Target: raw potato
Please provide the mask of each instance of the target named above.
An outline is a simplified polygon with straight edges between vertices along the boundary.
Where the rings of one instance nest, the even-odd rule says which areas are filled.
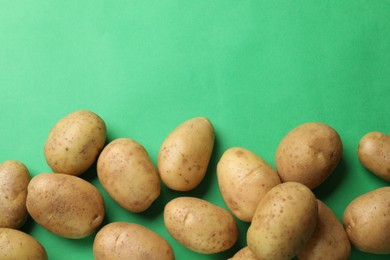
[[[380,132],[370,132],[363,136],[359,142],[358,151],[358,157],[363,166],[373,173],[379,177],[387,181],[390,181],[390,136]]]
[[[121,138],[113,141],[104,148],[98,159],[97,166],[98,177],[103,187],[115,201],[128,211],[135,212],[141,212],[147,209],[156,200],[160,193],[160,181],[152,162],[143,146],[135,141],[128,138]]]
[[[239,219],[243,221],[250,222],[258,204],[263,196],[272,188],[281,182],[279,176],[270,165],[261,158],[249,150],[239,147],[234,147],[225,151],[217,165],[217,174],[219,187],[224,200],[230,211]]]
[[[231,214],[226,210],[216,205],[201,199],[190,197],[180,197],[172,200],[165,206],[164,213],[164,222],[167,229],[174,239],[184,246],[195,252],[206,254],[211,254],[224,251],[232,247],[235,243],[238,237],[238,228]]]
[[[260,259],[287,260],[292,259],[305,245],[315,230],[318,214],[318,208],[315,196],[309,188],[302,184],[294,182],[287,182],[278,185],[271,189],[263,198],[260,202],[257,208],[247,233],[247,242],[250,249]]]
[[[48,258],[46,251],[42,245],[33,237],[21,231],[9,228],[0,228],[0,259],[7,260],[5,259],[15,260],[19,259],[28,260],[47,260]]]
[[[13,160],[9,160],[0,164],[0,228],[20,228],[26,221],[28,217],[28,213],[26,207],[27,187],[30,180],[30,173],[24,164],[18,161]]]
[[[351,247],[349,239],[345,231],[343,226],[329,207],[321,201],[317,199],[318,205],[318,218],[316,228],[313,235],[303,249],[299,252],[298,257],[299,260],[323,260],[327,259],[340,260],[348,260],[351,252]]]
[[[277,148],[275,159],[276,169],[283,183],[290,181],[304,184],[311,189],[313,189],[320,185],[333,171],[341,160],[343,147],[341,140],[337,132],[329,126],[323,123],[310,122],[301,125],[292,130],[282,139]]]
[[[160,149],[158,156],[158,161],[157,165],[160,176],[165,185],[174,190],[181,191],[188,191],[193,189],[201,182],[205,175],[213,149],[215,136],[214,135],[214,129],[211,123],[207,118],[202,117],[198,117],[189,120],[183,123],[170,133],[168,137],[164,141]]]
[[[345,209],[343,217],[344,226],[351,242],[355,247],[362,251],[375,254],[390,254],[390,187],[383,187],[366,193],[354,199]]]
[[[69,238],[80,238],[88,236],[98,228],[104,219],[105,211],[104,201],[99,191],[90,183],[78,177],[66,174],[52,173],[42,173],[32,178],[28,186],[28,192],[26,204],[28,212],[35,221],[51,232],[62,237]]]
[[[93,112],[84,110],[79,110],[66,116],[57,122],[51,130],[44,147],[44,154],[47,162],[51,169],[55,172],[79,176],[83,173],[95,162],[105,143],[106,135],[106,126],[103,120]]]
[[[173,251],[171,247],[166,240],[156,233],[140,225],[131,223],[119,222],[114,222],[104,226],[97,234],[94,241],[93,248],[94,260],[110,260],[112,259],[121,260],[135,259],[140,260],[173,260],[175,259]]]
[[[228,260],[258,260],[258,259],[254,253],[250,250],[248,246],[246,246],[240,250],[231,258]]]

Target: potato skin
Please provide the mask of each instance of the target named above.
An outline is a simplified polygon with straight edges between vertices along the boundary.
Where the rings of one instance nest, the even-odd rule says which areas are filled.
[[[0,228],[0,259],[13,259],[36,260],[47,260],[48,258],[45,248],[33,237],[21,231],[15,229],[7,228]]]
[[[363,136],[359,142],[358,149],[358,158],[362,165],[366,168],[371,172],[381,178],[387,181],[390,181],[390,136],[384,133],[378,132],[370,132]]]
[[[163,142],[158,155],[158,161],[157,165],[158,171],[164,184],[171,189],[178,191],[188,191],[193,189],[201,182],[205,175],[213,149],[215,136],[214,135],[214,129],[211,123],[207,118],[201,117],[196,117],[184,122],[171,132]]]
[[[177,197],[166,204],[164,211],[164,222],[168,231],[174,239],[184,246],[195,252],[206,254],[211,254],[224,251],[232,247],[235,243],[238,237],[238,230],[237,225],[232,216],[228,211],[218,206],[204,200],[191,197]]]
[[[44,147],[44,154],[47,162],[51,169],[55,172],[79,176],[83,173],[95,162],[105,143],[106,135],[106,126],[103,120],[96,114],[90,111],[84,110],[78,110],[64,117],[57,122],[51,130]]]
[[[314,122],[311,122],[300,125],[292,130],[282,139],[277,148],[275,159],[276,168],[282,182],[299,182],[305,185],[311,189],[318,187],[333,171],[341,160],[343,148],[340,137],[336,131],[327,124]]]
[[[121,222],[113,222],[104,226],[95,236],[93,247],[94,259],[97,260],[109,260],[113,259],[122,260],[132,259],[147,260],[173,260],[175,259],[173,250],[166,240],[156,233],[138,224]]]
[[[247,232],[247,242],[250,249],[259,259],[266,259],[283,260],[292,259],[303,247],[307,242],[315,230],[318,214],[318,206],[315,196],[309,188],[302,184],[294,182],[285,182],[274,187],[266,194],[260,202],[253,217],[252,222]]]
[[[138,213],[146,210],[157,199],[160,194],[160,181],[156,170],[148,154],[142,145],[132,139],[126,138],[120,138],[109,143],[103,150],[98,159],[97,166],[97,171],[98,177],[103,187],[116,202],[129,211]]]
[[[263,196],[272,188],[281,182],[279,177],[275,170],[266,162],[261,158],[252,152],[244,148],[238,147],[234,147],[225,151],[218,163],[217,168],[217,175],[219,187],[224,200],[230,211],[239,219],[243,221],[250,222],[256,209],[258,204]]]
[[[296,257],[300,260],[323,260],[327,259],[340,260],[348,260],[351,252],[351,247],[349,239],[342,225],[333,212],[326,204],[319,200],[317,200],[318,204],[318,218],[316,228],[313,234],[306,245],[299,253]]]
[[[390,187],[383,187],[366,193],[354,199],[346,208],[344,212],[343,219],[344,226],[350,240],[353,245],[360,250],[365,252],[377,254],[390,254]]]
[[[18,161],[13,160],[9,160],[0,164],[0,227],[5,228],[13,228],[18,229],[25,223],[28,217],[28,213],[26,208],[27,188],[30,178],[30,173],[24,164]]]
[[[258,259],[254,253],[250,250],[248,246],[246,246],[240,250],[231,258],[228,260],[258,260]]]
[[[27,209],[34,221],[56,235],[67,238],[82,238],[87,236],[94,232],[100,225],[104,219],[105,211],[105,207],[103,198],[98,190],[90,183],[78,177],[70,175],[57,173],[42,173],[32,178],[28,186],[28,193],[26,203]]]

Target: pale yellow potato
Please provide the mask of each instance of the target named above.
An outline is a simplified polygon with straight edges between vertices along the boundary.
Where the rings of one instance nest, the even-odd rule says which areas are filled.
[[[106,225],[96,234],[93,245],[94,260],[113,260],[111,259],[122,260],[134,259],[141,260],[174,260],[175,258],[173,250],[167,241],[162,237],[148,228],[137,224],[124,222],[113,222]]]
[[[277,172],[265,161],[254,153],[242,147],[234,147],[225,151],[219,161],[217,167],[217,175],[219,187],[224,200],[230,211],[239,219],[243,221],[250,222],[256,209],[258,204],[263,196],[272,188],[281,182]]]
[[[164,222],[168,231],[174,239],[184,246],[195,252],[206,254],[211,254],[221,252],[227,250],[233,246],[237,240],[238,236],[238,230],[237,225],[232,215],[226,210],[216,205],[201,199],[190,197],[178,197],[167,203],[164,210]]]
[[[21,231],[15,229],[7,228],[0,228],[0,259],[5,260],[47,260],[48,258],[45,248],[43,247],[41,243],[31,236]]]
[[[228,259],[231,260],[257,260],[260,258],[257,258],[255,254],[250,250],[248,246],[246,246],[240,250],[231,258]]]
[[[103,120],[96,114],[90,111],[80,110],[67,115],[58,121],[51,130],[44,147],[44,154],[47,162],[51,169],[55,172],[79,176],[83,173],[95,162],[105,143],[106,137],[106,126]]]
[[[282,139],[277,148],[275,159],[276,169],[283,183],[290,181],[304,184],[311,189],[318,187],[322,182],[326,180],[336,167],[341,160],[343,148],[340,137],[334,129],[328,125],[323,123],[310,122],[300,125],[292,130]]]
[[[294,182],[285,182],[274,187],[266,194],[260,202],[257,208],[247,233],[247,242],[250,249],[259,259],[288,260],[293,258],[304,246],[308,241],[315,229],[318,215],[318,205],[314,194],[308,187],[300,183]]]
[[[350,258],[351,248],[350,242],[342,223],[338,220],[336,215],[333,212],[326,204],[319,200],[317,200],[318,204],[318,218],[316,228],[312,236],[302,250],[298,253],[297,258],[300,260],[324,260],[328,259],[337,260],[347,260]]]
[[[34,221],[56,235],[67,238],[82,238],[87,236],[94,232],[101,224],[104,218],[105,212],[105,207],[103,198],[98,190],[90,183],[76,176],[57,173],[42,173],[32,178],[28,186],[28,193],[26,203],[27,209]]]
[[[26,221],[28,217],[28,213],[26,207],[27,187],[30,180],[30,173],[24,164],[18,161],[13,160],[9,160],[0,164],[0,228],[20,228]]]
[[[346,208],[344,212],[343,221],[345,229],[352,244],[357,248],[362,251],[375,254],[390,254],[390,187],[382,187],[366,193],[354,199]]]
[[[114,200],[125,209],[132,212],[141,212],[146,210],[157,199],[160,194],[160,181],[156,170],[147,152],[141,144],[129,138],[120,138],[109,143],[102,151],[98,159],[97,166],[97,171],[98,177],[103,187]]]
[[[363,136],[359,142],[358,149],[358,158],[362,165],[366,168],[371,172],[381,178],[387,181],[390,181],[390,136],[384,133],[378,132],[370,132]]]
[[[214,144],[214,129],[211,123],[207,118],[201,117],[197,117],[184,122],[172,131],[164,141],[159,151],[157,167],[162,180],[165,185],[171,189],[179,191],[188,191],[194,189],[202,180],[205,176],[212,152]]]

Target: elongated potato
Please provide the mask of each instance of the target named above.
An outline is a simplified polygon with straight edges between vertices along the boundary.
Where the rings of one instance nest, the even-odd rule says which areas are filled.
[[[233,257],[228,259],[229,260],[258,260],[258,259],[254,253],[250,250],[248,246],[246,246],[237,252]]]

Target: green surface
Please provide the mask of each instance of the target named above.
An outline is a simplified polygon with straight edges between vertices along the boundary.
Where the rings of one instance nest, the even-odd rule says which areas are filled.
[[[214,125],[216,133],[216,143],[207,175],[199,187],[190,193],[179,193],[163,188],[161,196],[151,208],[142,214],[129,213],[117,205],[101,188],[94,167],[83,176],[101,190],[106,202],[106,222],[123,221],[140,223],[163,236],[172,245],[177,259],[226,259],[246,244],[245,235],[248,225],[237,220],[240,231],[239,241],[230,251],[215,255],[198,255],[186,249],[173,240],[163,225],[162,212],[165,203],[176,196],[189,195],[200,197],[226,208],[219,191],[215,172],[217,163],[224,150],[234,146],[242,146],[256,153],[273,166],[276,147],[283,136],[299,124],[310,121],[319,121],[329,124],[339,132],[344,145],[343,160],[329,179],[315,190],[315,194],[333,209],[340,220],[347,204],[360,194],[389,184],[372,175],[360,165],[356,153],[358,141],[365,133],[375,130],[390,133],[390,1],[226,1],[100,1],[22,1],[0,0],[0,85],[1,91],[0,130],[0,161],[15,159],[24,162],[33,176],[50,170],[43,157],[43,145],[52,126],[65,115],[79,109],[88,109],[97,113],[105,120],[108,130],[108,141],[121,137],[130,137],[143,144],[155,164],[160,146],[168,133],[185,120],[200,115],[208,117]],[[81,240],[64,239],[50,233],[30,219],[22,229],[41,241],[47,251],[50,259],[93,259],[92,251],[93,235]],[[389,257],[366,254],[353,249],[351,259],[386,259]]]

